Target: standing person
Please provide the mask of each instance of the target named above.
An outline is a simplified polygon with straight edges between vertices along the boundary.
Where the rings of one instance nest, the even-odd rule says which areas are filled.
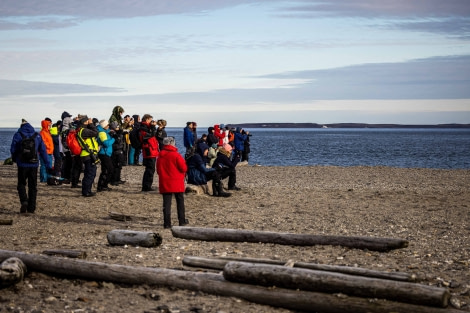
[[[116,186],[120,184],[124,184],[126,182],[121,179],[121,175],[122,167],[124,164],[125,159],[124,154],[124,148],[125,144],[123,131],[122,131],[117,123],[115,122],[110,124],[110,132],[111,136],[115,139],[113,144],[112,159],[113,166],[114,172],[111,178],[111,185]]]
[[[122,114],[124,113],[124,109],[120,106],[115,106],[109,119],[108,122],[111,126],[112,122],[116,122],[119,126],[121,129],[122,127],[123,121]]]
[[[157,132],[156,134],[157,140],[159,144],[159,149],[160,151],[163,146],[163,139],[167,137],[167,133],[165,129],[165,128],[167,124],[166,120],[160,119],[157,122]]]
[[[129,115],[125,115],[123,121],[122,127],[121,128],[123,132],[124,146],[124,151],[123,149],[124,155],[124,160],[122,166],[125,166],[129,163],[128,158],[130,147],[130,139],[129,134],[132,129],[132,123],[133,125],[132,119]]]
[[[179,226],[183,226],[189,223],[185,216],[184,194],[185,188],[185,183],[184,181],[187,170],[187,166],[185,161],[178,151],[175,145],[175,139],[172,137],[166,137],[163,141],[164,145],[160,153],[157,163],[157,171],[159,179],[159,191],[163,197],[163,206],[164,228],[171,228],[171,209],[172,195],[174,194],[176,201]]]
[[[194,148],[193,148],[195,140],[194,141],[193,128],[193,122],[187,122],[187,124],[185,128],[184,129],[184,145],[186,149],[186,155],[191,155]]]
[[[193,121],[192,123],[191,121],[192,125],[193,141],[193,146],[196,146],[197,138],[198,140],[197,131],[197,123]]]
[[[242,153],[241,161],[245,161],[248,162],[249,160],[249,153],[251,152],[250,145],[250,137],[252,136],[249,132],[245,132],[243,129],[242,134],[246,134],[247,136],[246,140],[244,142],[244,149]]]
[[[64,179],[64,183],[71,183],[72,161],[72,156],[66,141],[69,130],[73,127],[72,115],[65,111],[64,111],[61,116],[62,121],[60,129],[61,141],[63,152],[64,153],[61,172]]]
[[[70,177],[71,184],[71,188],[80,188],[79,184],[80,180],[80,176],[83,170],[83,163],[80,154],[76,155],[75,155],[71,153],[72,162],[71,165],[71,179]],[[80,120],[83,118],[86,118],[86,116],[80,114],[76,117],[75,117],[70,129],[74,130],[78,133],[79,129],[80,131],[81,124]]]
[[[54,175],[58,177],[62,176],[61,170],[62,166],[62,156],[63,154],[62,147],[60,139],[60,134],[59,130],[62,122],[61,123],[61,119],[54,124],[53,123],[50,129],[50,133],[52,137],[54,148],[53,154],[54,164]]]
[[[41,159],[40,174],[40,182],[47,182],[49,175],[46,168],[52,168],[52,162],[53,162],[52,158],[54,151],[54,145],[52,136],[50,132],[51,125],[52,123],[51,119],[46,117],[41,123],[41,129],[40,134],[44,143],[46,147],[46,151],[48,156],[47,159]]]
[[[84,165],[84,175],[82,181],[82,196],[87,197],[91,197],[96,195],[92,191],[92,185],[95,178],[96,177],[98,153],[98,144],[96,138],[98,135],[98,131],[91,118],[88,118],[85,114],[80,120],[80,128],[77,136],[81,146],[82,146],[82,151],[80,155],[82,161]]]
[[[241,159],[243,153],[245,148],[245,142],[249,133],[250,132],[244,132],[242,128],[241,127],[237,127],[234,134],[234,142],[235,154]]]
[[[159,154],[158,143],[156,136],[156,123],[153,118],[150,114],[145,114],[142,119],[140,126],[139,133],[139,139],[142,144],[143,164],[145,168],[142,181],[142,192],[155,191],[152,187],[155,172],[156,164],[156,160]]]
[[[133,165],[138,166],[142,165],[138,162],[140,162],[141,149],[137,148],[134,149],[133,160]],[[135,128],[139,129],[141,124],[141,120],[140,115],[133,115],[133,122],[134,120],[133,128]]]
[[[113,152],[113,144],[115,139],[110,136],[109,123],[105,120],[101,120],[97,128],[98,132],[98,143],[102,146],[98,153],[101,165],[101,172],[98,181],[97,192],[106,191],[110,191],[111,189],[108,185],[111,181],[112,176],[113,178],[114,169],[111,157]]]
[[[45,145],[41,137],[27,121],[23,119],[20,127],[13,137],[10,150],[13,162],[17,162],[17,174],[18,176],[17,189],[21,206],[20,209],[20,213],[34,213],[36,209],[37,187],[37,178],[39,162],[38,161],[38,157],[44,159],[48,158]],[[23,138],[30,138],[34,139],[34,152],[28,157],[22,147]],[[26,184],[28,184],[28,192],[26,192]],[[51,168],[49,165],[48,169],[50,172]]]
[[[217,145],[219,140],[218,139],[215,135],[215,128],[213,127],[208,127],[207,142],[207,143],[209,147],[213,145],[211,144],[215,144]]]

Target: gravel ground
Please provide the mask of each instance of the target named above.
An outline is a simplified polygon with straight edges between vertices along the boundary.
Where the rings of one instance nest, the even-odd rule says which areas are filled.
[[[50,186],[39,184],[38,208],[35,214],[19,214],[19,202],[16,189],[16,167],[0,165],[0,188],[2,200],[0,207],[0,219],[13,219],[13,225],[0,225],[0,249],[39,254],[48,249],[72,249],[86,252],[88,261],[137,266],[183,269],[182,260],[185,256],[217,257],[224,256],[278,259],[335,265],[357,266],[382,271],[398,271],[416,274],[423,284],[450,288],[452,305],[470,313],[470,170],[405,169],[382,167],[279,167],[241,166],[237,169],[237,185],[243,190],[234,192],[231,198],[217,198],[206,195],[186,194],[185,199],[189,226],[272,231],[293,233],[402,238],[409,241],[409,247],[388,252],[378,252],[334,246],[299,247],[271,244],[192,241],[173,237],[170,230],[163,229],[161,196],[157,192],[141,193],[142,167],[128,166],[123,169],[123,178],[128,182],[91,198],[80,197],[80,189],[71,189],[70,185]],[[285,309],[252,303],[233,297],[223,297],[199,292],[153,286],[117,284],[29,272],[22,282],[0,290],[0,312],[165,312],[292,312]],[[114,229],[122,229],[157,232],[164,241],[159,247],[109,246],[106,233]],[[117,212],[136,217],[132,221],[121,222],[109,218],[109,212]],[[173,224],[176,224],[176,212],[173,212]]]

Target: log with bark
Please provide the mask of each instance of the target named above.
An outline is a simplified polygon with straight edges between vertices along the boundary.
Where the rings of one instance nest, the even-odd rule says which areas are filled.
[[[411,312],[420,313],[462,313],[458,310],[437,308],[376,299],[374,300],[355,297],[347,297],[315,292],[291,290],[280,288],[269,288],[229,282],[225,280],[222,275],[210,273],[190,272],[170,269],[137,267],[86,261],[82,260],[45,256],[5,250],[0,250],[0,261],[10,257],[19,257],[30,270],[62,276],[68,276],[101,281],[130,284],[140,284],[164,286],[203,292],[223,296],[241,298],[251,302],[307,312],[341,313],[354,312],[360,312],[381,313],[386,312],[407,313]]]
[[[25,265],[22,260],[16,257],[11,257],[4,260],[0,265],[0,288],[8,287],[22,281],[27,270]]]
[[[450,293],[447,289],[419,284],[356,276],[338,273],[296,268],[274,265],[231,261],[226,264],[223,271],[224,278],[227,280],[240,283],[246,283],[264,286],[274,286],[283,288],[304,290],[309,291],[320,291],[330,293],[336,293],[340,292],[349,295],[354,296],[385,299],[402,302],[441,307],[447,307],[450,299]]]
[[[75,258],[85,259],[87,255],[86,252],[82,251],[66,249],[52,249],[50,250],[45,250],[41,253],[48,255],[55,256],[62,256],[66,257]]]
[[[294,262],[292,267],[324,271],[335,272],[353,275],[401,281],[416,281],[416,275],[402,272],[393,272],[377,271],[358,267],[340,266],[319,264],[304,262]],[[182,262],[184,266],[203,268],[218,270],[223,270],[225,265],[230,261],[236,261],[254,263],[261,263],[275,265],[284,265],[288,261],[254,258],[240,258],[232,257],[210,258],[191,256],[184,257]]]
[[[0,219],[0,225],[11,225],[13,224],[13,220],[11,219]]]
[[[152,247],[159,246],[162,242],[162,237],[157,233],[145,231],[118,230],[113,230],[107,233],[107,237],[109,244],[114,245],[128,245],[146,247]]]
[[[171,230],[174,237],[186,239],[212,241],[242,242],[271,243],[286,245],[302,246],[325,245],[336,245],[354,248],[378,251],[388,251],[393,249],[404,248],[408,246],[408,241],[402,239],[373,237],[353,236],[314,235],[306,234],[283,233],[262,231],[231,229],[214,228],[186,227],[174,226]]]

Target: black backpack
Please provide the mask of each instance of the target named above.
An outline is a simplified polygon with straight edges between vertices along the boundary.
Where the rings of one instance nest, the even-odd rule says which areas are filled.
[[[140,126],[139,124],[135,124],[133,128],[129,134],[129,138],[131,143],[131,146],[135,149],[141,149],[142,147],[142,143],[140,140]]]
[[[22,133],[20,132],[22,139],[20,143],[20,146],[19,157],[22,163],[37,163],[38,161],[37,148],[36,149],[35,139],[39,133],[35,132],[31,137],[27,137]]]

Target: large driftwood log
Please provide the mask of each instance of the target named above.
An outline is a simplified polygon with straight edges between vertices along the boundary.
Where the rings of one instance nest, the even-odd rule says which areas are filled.
[[[82,251],[66,249],[53,249],[51,250],[45,250],[41,253],[48,255],[55,256],[62,256],[66,257],[75,258],[85,259],[87,255],[86,252]]]
[[[354,248],[378,251],[387,251],[399,248],[404,248],[408,246],[408,241],[400,239],[390,238],[367,237],[347,236],[337,236],[319,235],[284,233],[231,229],[213,228],[185,227],[174,226],[171,230],[174,237],[196,240],[214,241],[272,243],[286,245],[306,246],[321,245],[337,245]]]
[[[369,277],[401,281],[416,281],[416,276],[412,274],[401,272],[390,272],[378,271],[357,267],[339,266],[301,262],[294,262],[292,267],[299,268],[303,268],[315,270],[334,272]],[[192,256],[187,256],[183,258],[182,264],[186,266],[212,269],[219,270],[223,270],[225,265],[230,261],[236,261],[254,263],[261,263],[275,265],[283,265],[287,263],[285,261],[255,258],[237,258],[233,257],[212,258],[208,258]]]
[[[381,313],[386,312],[407,313],[411,312],[420,313],[461,313],[457,310],[428,307],[396,302],[366,299],[354,297],[340,297],[333,295],[314,292],[300,291],[278,288],[274,289],[257,286],[228,282],[221,275],[209,273],[191,272],[158,268],[135,267],[86,261],[82,260],[44,256],[4,250],[0,250],[0,261],[10,257],[19,257],[31,271],[32,270],[58,275],[62,275],[102,281],[109,281],[117,283],[157,285],[197,291],[224,296],[241,298],[251,302],[307,312],[343,313],[352,312],[358,312]]]
[[[385,299],[415,304],[442,307],[447,307],[450,297],[450,293],[446,288],[442,288],[406,282],[402,282],[372,278],[329,272],[287,267],[276,265],[260,264],[230,261],[224,268],[223,273],[225,279],[233,282],[254,284],[265,286],[274,286],[283,288],[296,289],[311,291],[320,291],[330,293],[337,293],[339,292],[354,296]]]
[[[15,284],[23,280],[25,274],[27,269],[24,263],[19,258],[15,257],[11,257],[4,260],[0,265],[0,288],[7,287]]]
[[[129,245],[147,247],[152,247],[159,246],[162,242],[161,236],[157,233],[142,231],[118,230],[113,230],[108,232],[107,236],[108,242],[112,245]]]

